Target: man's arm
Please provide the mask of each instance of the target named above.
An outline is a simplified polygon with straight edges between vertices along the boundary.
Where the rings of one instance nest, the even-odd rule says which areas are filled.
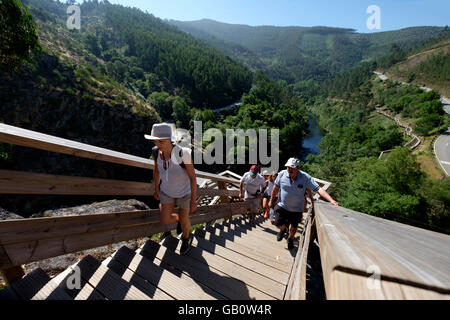
[[[270,200],[268,206],[269,204],[269,208],[272,208],[274,205],[274,199],[276,195],[277,195],[280,188],[279,186],[274,185],[273,188]]]
[[[243,190],[243,186],[244,184],[242,180],[240,183],[240,189],[239,198],[243,198],[243,194],[244,194]]]
[[[193,164],[187,163],[185,163],[186,171],[190,181],[191,195],[191,204],[190,208],[191,213],[195,212],[197,208],[197,201],[196,203],[197,194],[196,196],[197,190],[197,184],[195,170]]]
[[[337,202],[329,195],[327,191],[322,188],[318,188],[320,189],[317,191],[320,195],[321,196],[331,203],[332,204],[337,206],[339,205],[338,202]]]

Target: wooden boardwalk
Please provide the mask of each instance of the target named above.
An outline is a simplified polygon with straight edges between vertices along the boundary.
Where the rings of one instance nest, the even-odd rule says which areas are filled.
[[[129,300],[172,300],[209,300],[213,299],[254,300],[282,300],[285,296],[297,249],[288,252],[286,240],[276,241],[277,229],[267,219],[257,218],[254,225],[245,220],[237,217],[229,221],[217,223],[195,232],[191,248],[187,255],[179,256],[180,241],[176,238],[169,236],[160,243],[149,241],[135,252],[124,246],[106,261],[101,262],[88,255],[52,280],[39,268],[12,284],[12,288],[0,291],[0,299],[66,300]],[[81,276],[78,288],[74,288],[78,274]]]

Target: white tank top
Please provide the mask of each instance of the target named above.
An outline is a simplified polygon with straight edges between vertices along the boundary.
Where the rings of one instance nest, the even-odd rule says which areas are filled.
[[[175,152],[172,152],[171,159],[165,161],[161,159],[161,155],[158,153],[157,163],[161,181],[160,190],[170,197],[173,198],[181,198],[191,193],[190,182],[189,177],[185,169],[178,164],[177,157],[175,154],[179,149],[175,149]],[[192,163],[191,156],[191,150],[188,148],[182,148],[182,158],[184,163]],[[166,170],[164,167],[164,161],[166,165]]]

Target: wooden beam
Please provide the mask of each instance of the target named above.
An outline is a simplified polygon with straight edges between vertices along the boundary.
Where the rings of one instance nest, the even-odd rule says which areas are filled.
[[[8,143],[38,149],[77,156],[80,157],[109,162],[124,165],[153,170],[154,168],[154,161],[148,159],[127,154],[103,148],[93,146],[53,136],[12,126],[4,124],[0,124],[0,142]],[[221,181],[231,183],[239,183],[238,180],[196,170],[196,175],[201,178],[210,179],[214,181]]]
[[[80,251],[119,242],[152,235],[157,233],[171,230],[176,228],[176,224],[166,225],[160,224],[157,216],[148,211],[137,212],[53,218],[29,219],[0,222],[0,229],[2,236],[2,246],[8,259],[0,259],[0,269],[8,268],[14,266],[41,260],[61,255]],[[192,224],[198,224],[236,214],[240,214],[240,203],[234,204],[221,204],[213,206],[201,207],[190,217]],[[42,226],[47,225],[47,230]]]
[[[448,273],[450,266],[450,257],[448,253],[450,246],[450,236],[406,225],[372,216],[329,204],[322,201],[315,201],[315,212],[326,294],[328,299],[358,299],[387,299],[392,296],[399,296],[391,290],[401,287],[414,292],[414,296],[421,299],[432,299],[439,293],[442,299],[450,299],[450,279]]]
[[[197,191],[197,195],[198,197],[205,196],[212,196],[231,197],[238,197],[239,195],[239,191],[237,190],[228,190],[218,189],[202,188],[198,188]]]
[[[128,196],[151,196],[154,192],[154,185],[150,183],[135,182],[119,180],[101,179],[43,174],[16,171],[0,170],[0,194],[25,194],[48,195],[105,195]]]
[[[311,214],[308,214],[305,226],[306,226],[306,231],[302,235],[299,242],[300,242],[290,276],[285,295],[283,300],[306,300],[306,268],[307,258],[309,246],[311,235],[312,221]]]

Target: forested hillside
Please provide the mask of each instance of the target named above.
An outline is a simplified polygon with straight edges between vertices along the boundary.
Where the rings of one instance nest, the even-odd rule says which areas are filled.
[[[166,91],[173,95],[181,96],[190,105],[198,107],[211,107],[224,106],[238,100],[251,86],[252,77],[249,70],[229,58],[219,51],[208,46],[176,28],[149,14],[136,9],[110,4],[106,1],[89,0],[82,3],[80,7],[82,26],[81,31],[75,30],[71,33],[78,39],[82,41],[89,51],[104,62],[104,68],[107,74],[116,80],[129,86],[145,98],[154,91]],[[67,17],[66,11],[67,5],[49,0],[25,0],[36,8],[35,15],[44,18],[49,11],[64,22]]]
[[[395,43],[403,50],[408,51],[414,48],[420,47],[430,38],[438,36],[445,28],[439,27],[418,27],[392,31],[366,34],[362,33],[357,33],[352,29],[348,29],[325,27],[283,27],[263,26],[253,27],[245,25],[233,25],[205,19],[191,22],[169,21],[173,24],[214,46],[219,48],[239,61],[246,63],[250,68],[262,70],[270,77],[277,80],[285,80],[291,83],[308,80],[325,80],[344,70],[348,69],[363,61],[372,60],[389,54],[390,47]]]
[[[305,169],[317,177],[333,182],[330,191],[338,200],[342,206],[358,211],[409,224],[442,232],[450,233],[449,206],[450,208],[450,179],[431,179],[426,172],[421,158],[432,157],[431,152],[425,147],[413,152],[407,148],[401,148],[410,139],[402,134],[403,130],[392,121],[376,113],[375,107],[391,108],[404,103],[411,113],[419,117],[415,129],[419,130],[432,130],[436,133],[437,126],[425,129],[419,126],[420,121],[428,123],[428,114],[432,117],[442,117],[442,106],[435,92],[426,93],[418,87],[404,86],[390,82],[384,83],[372,75],[351,91],[341,92],[342,98],[333,94],[316,96],[314,103],[309,105],[309,109],[319,120],[320,125],[328,131],[319,146],[321,150],[317,156],[309,156]],[[395,149],[383,159],[379,159],[380,151]],[[439,108],[432,110],[434,105]]]
[[[138,156],[148,157],[152,144],[142,136],[149,133],[153,124],[162,120],[177,120],[193,106],[202,107],[218,107],[237,100],[251,87],[252,75],[250,71],[214,49],[154,17],[137,10],[112,5],[107,2],[89,1],[81,5],[82,19],[82,30],[69,30],[66,25],[68,4],[49,0],[24,0],[23,4],[28,7],[42,50],[29,58],[30,63],[18,67],[17,72],[0,72],[0,122]],[[30,171],[53,174],[142,181],[150,181],[151,172],[68,156],[0,143],[0,165],[2,169]],[[63,197],[11,197],[2,200],[1,207],[27,216],[49,206],[68,205],[80,200]],[[154,98],[155,94],[167,95],[169,103],[159,110]]]
[[[405,82],[429,87],[439,91],[443,96],[450,97],[450,36],[443,40],[426,47],[418,52],[414,52],[397,63],[385,68],[380,68],[384,73],[395,79]],[[447,29],[447,34],[450,35],[450,29]]]

